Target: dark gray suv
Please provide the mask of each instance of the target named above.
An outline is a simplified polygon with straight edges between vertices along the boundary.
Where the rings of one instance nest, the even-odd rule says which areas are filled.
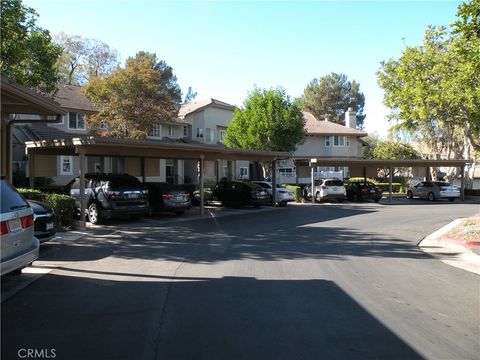
[[[136,177],[125,174],[86,174],[85,194],[87,198],[86,208],[88,220],[93,224],[98,224],[107,219],[126,215],[134,217],[141,217],[150,213],[148,198],[148,191],[145,187]],[[76,199],[77,208],[80,208],[80,180],[77,178],[68,185],[70,195]]]

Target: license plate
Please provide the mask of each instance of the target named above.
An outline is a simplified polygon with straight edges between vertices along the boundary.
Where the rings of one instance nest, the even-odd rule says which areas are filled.
[[[46,228],[47,232],[48,230],[52,230],[54,227],[54,226],[53,222],[50,222],[46,224]]]
[[[185,201],[184,196],[180,195],[176,197],[176,200],[180,201],[184,201],[184,199]]]
[[[370,190],[370,193],[375,193],[375,190]]]
[[[133,193],[129,193],[128,196],[128,198],[138,198],[139,196],[139,194]]]
[[[22,227],[21,220],[19,219],[16,219],[8,221],[8,227],[10,232],[14,232],[19,230],[23,228]]]

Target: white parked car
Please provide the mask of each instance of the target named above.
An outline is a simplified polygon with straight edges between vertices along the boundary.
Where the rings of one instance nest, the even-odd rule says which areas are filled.
[[[295,200],[294,193],[293,191],[280,186],[278,183],[276,186],[276,201],[279,206],[287,206],[285,205],[289,202],[293,202]],[[271,199],[272,197],[272,183],[267,181],[251,181],[254,183],[265,189],[270,196]]]
[[[433,201],[437,199],[447,199],[450,201],[454,201],[455,199],[460,197],[460,190],[458,186],[449,184],[450,183],[439,181],[425,181],[416,184],[408,189],[407,194],[407,198],[412,199],[415,197],[426,199]]]
[[[24,198],[2,177],[0,180],[0,242],[1,256],[0,267],[2,276],[8,273],[20,273],[21,269],[27,266],[39,257],[39,240],[34,237],[34,214],[32,208]]]
[[[346,189],[342,180],[334,178],[324,179],[316,180],[315,184],[314,192],[315,200],[319,202],[326,200],[334,199],[340,202],[344,202],[346,195]],[[307,199],[311,199],[312,193],[309,186],[304,189],[304,197]]]

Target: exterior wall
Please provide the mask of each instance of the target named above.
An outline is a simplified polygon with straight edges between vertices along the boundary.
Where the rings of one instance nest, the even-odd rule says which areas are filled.
[[[72,133],[85,134],[89,132],[89,130],[85,120],[85,130],[69,128],[69,114],[67,113],[68,114],[62,116],[62,122],[60,123],[49,123],[48,126],[54,127],[64,131],[67,132]],[[63,108],[63,110],[70,112],[75,112],[82,115],[86,116],[87,112],[77,109],[73,109]]]
[[[188,123],[192,125],[192,139],[198,141],[205,143],[216,143],[220,141],[219,133],[219,129],[226,129],[233,116],[233,110],[222,109],[213,106],[209,106],[201,110],[187,115],[185,119]],[[213,136],[210,142],[207,142],[206,129],[211,129],[213,132]],[[197,136],[197,130],[199,127],[203,132],[203,137],[199,138]]]
[[[126,173],[133,176],[140,177],[141,175],[141,165],[140,158],[126,158],[124,159],[125,163],[125,173]]]
[[[325,136],[319,135],[305,137],[305,142],[297,148],[292,157],[340,157],[359,158],[361,153],[361,144],[356,137],[349,136],[350,143],[349,146],[333,146],[333,142],[329,147],[325,146]]]

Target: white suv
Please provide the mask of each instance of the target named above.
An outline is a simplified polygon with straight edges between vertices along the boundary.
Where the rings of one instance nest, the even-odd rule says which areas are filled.
[[[317,180],[315,185],[314,192],[315,200],[319,202],[325,200],[335,199],[340,202],[344,202],[346,195],[346,190],[342,180],[335,178],[329,179],[323,179]],[[310,187],[306,187],[306,198],[311,198],[312,194],[311,195]]]

